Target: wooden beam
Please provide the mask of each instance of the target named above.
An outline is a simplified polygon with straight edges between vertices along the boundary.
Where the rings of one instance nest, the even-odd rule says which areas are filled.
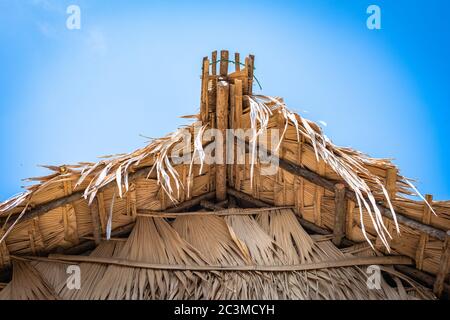
[[[347,202],[345,198],[345,185],[340,183],[335,185],[335,210],[334,219],[333,238],[333,242],[336,246],[340,246],[344,237],[345,237],[346,217],[347,210],[346,206]]]
[[[216,201],[222,201],[226,199],[227,172],[226,167],[226,131],[228,127],[229,84],[224,81],[219,81],[217,85],[217,104],[216,109],[217,125],[217,129],[220,130],[221,139],[216,139],[215,159],[216,161],[215,165],[216,169],[215,171],[216,185]]]
[[[450,246],[450,229],[446,234],[446,238],[443,245],[441,258],[439,268],[439,270],[437,274],[435,284],[434,282],[433,292],[437,295],[435,296],[441,297],[443,292],[445,281],[449,273]]]
[[[293,265],[274,266],[260,265],[228,266],[230,265],[190,265],[168,264],[158,264],[115,258],[106,258],[94,256],[60,255],[58,254],[53,254],[48,257],[49,261],[58,262],[75,262],[80,263],[85,262],[139,268],[161,270],[202,271],[249,271],[272,272],[288,272],[314,270],[321,269],[345,267],[352,266],[375,265],[391,265],[395,264],[406,265],[412,264],[412,259],[408,257],[404,256],[356,257],[312,263],[308,263]],[[29,259],[33,259],[33,257],[26,257]]]
[[[266,213],[270,211],[277,210],[291,209],[295,208],[291,206],[275,207],[247,208],[244,209],[240,208],[233,208],[225,209],[218,206],[216,207],[220,210],[212,211],[199,211],[177,212],[171,213],[154,211],[150,210],[144,209],[138,211],[138,216],[147,217],[153,217],[174,218],[182,216],[220,216],[243,215],[251,215],[263,213]]]
[[[278,163],[279,167],[295,175],[300,176],[312,183],[321,186],[330,191],[334,192],[334,186],[336,182],[328,179],[304,167],[302,167],[290,161],[275,157],[268,151],[259,146],[261,152],[268,155],[271,159],[271,163]],[[429,225],[424,224],[406,216],[400,210],[396,210],[396,215],[398,223],[409,227],[413,229],[427,234],[430,236],[440,240],[445,240],[446,232]],[[383,216],[393,219],[390,209],[385,207],[378,203],[377,206]],[[357,199],[355,193],[347,188],[345,193],[345,197],[350,200],[357,202]],[[247,141],[245,143],[246,149],[247,151],[251,150]]]
[[[224,201],[218,203],[214,203],[210,201],[206,200],[204,200],[200,202],[200,206],[201,206],[206,209],[213,210],[223,210],[228,202],[228,200],[224,200]]]

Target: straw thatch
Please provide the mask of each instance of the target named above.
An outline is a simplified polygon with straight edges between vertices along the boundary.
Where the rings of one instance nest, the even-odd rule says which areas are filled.
[[[364,267],[352,266],[347,267],[284,272],[230,271],[171,271],[84,262],[80,264],[83,282],[80,290],[69,290],[65,284],[65,271],[60,261],[41,261],[32,260],[15,262],[14,278],[1,294],[1,298],[27,299],[237,299],[431,299],[433,295],[421,286],[409,280],[410,287],[407,291],[395,272],[391,272],[397,284],[392,287],[383,279],[378,290],[369,289],[366,283],[367,275]],[[293,211],[286,209],[245,216],[229,216],[225,218],[216,216],[198,216],[180,217],[171,223],[156,217],[138,217],[134,229],[126,241],[106,241],[101,243],[91,255],[105,258],[112,257],[125,261],[142,262],[161,265],[168,264],[174,265],[236,267],[249,265],[268,266],[281,266],[344,260],[354,256],[349,253],[344,254],[329,241],[314,241],[303,229],[298,222]]]
[[[435,275],[442,274],[445,248],[443,233],[450,228],[450,201],[432,201],[431,197],[423,198],[409,179],[402,176],[394,164],[386,159],[375,159],[354,150],[334,145],[324,134],[318,125],[290,111],[280,98],[252,94],[253,62],[252,57],[246,59],[245,67],[230,74],[221,70],[229,59],[222,59],[220,76],[216,74],[216,61],[204,60],[200,114],[194,117],[198,121],[131,153],[106,157],[95,163],[80,163],[75,165],[47,166],[52,172],[49,176],[28,179],[37,183],[28,187],[26,191],[0,204],[0,268],[9,266],[13,260],[13,272],[32,273],[34,278],[23,294],[30,298],[115,298],[367,298],[407,297],[402,292],[385,288],[381,294],[356,290],[364,277],[358,267],[336,268],[312,271],[272,273],[240,272],[157,271],[94,263],[80,263],[94,284],[76,293],[67,293],[56,276],[59,263],[14,260],[13,256],[43,256],[56,250],[84,246],[93,235],[97,243],[101,237],[110,238],[112,233],[125,226],[136,225],[126,243],[113,241],[100,243],[92,255],[161,264],[200,265],[288,265],[323,261],[325,257],[339,259],[345,255],[327,242],[315,242],[297,224],[296,219],[300,218],[330,232],[334,229],[336,206],[333,192],[314,180],[281,166],[275,175],[264,175],[265,165],[258,160],[255,146],[275,150],[279,159],[318,176],[332,184],[343,183],[352,196],[346,200],[345,237],[354,242],[366,242],[372,252],[407,256],[414,260],[417,268]],[[217,186],[216,173],[219,167],[205,161],[205,149],[214,143],[205,133],[206,129],[217,127],[216,116],[218,80],[229,87],[229,128],[250,130],[254,135],[247,140],[248,148],[244,164],[227,164],[225,182],[228,187],[275,206],[293,206],[295,215],[260,214],[256,218],[244,215],[178,217],[173,223],[166,219],[138,218],[141,212],[164,212],[198,204],[202,198],[209,198]],[[276,147],[258,140],[268,129],[279,128],[282,139]],[[174,158],[187,145],[191,147],[190,162],[178,163]],[[22,287],[20,274],[0,293],[8,298],[13,282]],[[354,289],[328,287],[343,283]],[[152,249],[139,247],[139,243],[152,243]],[[422,197],[423,201],[411,200],[411,195]],[[428,297],[421,288],[417,297]],[[45,272],[44,264],[56,272]],[[414,221],[419,222],[425,229],[415,227]],[[232,286],[224,286],[223,276]],[[252,284],[251,292],[246,284]]]

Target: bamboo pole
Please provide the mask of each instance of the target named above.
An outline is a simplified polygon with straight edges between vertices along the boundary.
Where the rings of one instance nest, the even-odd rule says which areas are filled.
[[[292,265],[277,266],[255,265],[236,266],[218,265],[190,265],[168,264],[158,264],[115,258],[107,258],[92,256],[81,256],[52,254],[48,258],[49,261],[58,262],[74,262],[81,263],[85,262],[139,268],[161,270],[203,271],[249,271],[272,272],[288,272],[345,267],[352,266],[375,265],[407,265],[412,264],[412,259],[405,256],[391,256],[369,257],[356,257],[312,263],[308,263]],[[33,259],[33,257],[25,257],[28,259]]]
[[[335,213],[334,218],[333,239],[333,243],[337,246],[341,246],[342,240],[345,236],[346,216],[346,208],[345,189],[345,185],[339,183],[335,185]]]
[[[229,94],[229,84],[224,81],[219,81],[217,85],[217,103],[216,108],[217,128],[220,132],[222,141],[218,141],[216,136],[216,153],[215,157],[216,163],[216,201],[222,201],[226,199],[227,172],[226,165],[226,131],[228,127],[228,116]]]
[[[251,95],[252,95],[252,91],[254,74],[254,62],[255,58],[254,55],[249,55],[248,64],[248,94]]]
[[[226,50],[221,50],[220,55],[220,76],[224,76],[223,77],[227,76],[228,72],[228,68],[229,52]]]
[[[270,211],[277,210],[293,209],[295,207],[291,206],[272,207],[250,208],[243,209],[239,208],[232,208],[226,209],[222,208],[218,205],[214,205],[213,207],[215,211],[197,211],[179,212],[175,212],[171,213],[154,211],[144,209],[138,210],[138,216],[147,217],[173,218],[181,216],[210,216],[214,215],[219,216],[242,215],[251,215],[270,212]]]
[[[237,51],[235,54],[235,70],[236,72],[240,71],[240,55]]]
[[[217,73],[217,51],[213,51],[211,57],[212,59],[211,72],[214,77]]]
[[[209,114],[208,97],[208,87],[209,65],[209,61],[208,57],[204,57],[203,60],[202,71],[201,92],[201,104],[200,111],[201,119],[203,123],[207,123],[208,121]]]

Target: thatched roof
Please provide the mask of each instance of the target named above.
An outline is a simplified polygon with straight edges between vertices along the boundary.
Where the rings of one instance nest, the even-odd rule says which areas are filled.
[[[346,188],[345,238],[357,243],[367,243],[371,252],[406,256],[412,258],[418,269],[436,275],[442,272],[442,265],[445,231],[450,229],[450,201],[411,200],[410,195],[420,195],[410,180],[402,176],[394,164],[386,159],[375,159],[352,149],[336,146],[325,136],[318,125],[289,110],[281,98],[252,95],[253,61],[250,55],[242,71],[239,67],[234,73],[217,75],[215,58],[210,69],[208,59],[204,60],[201,109],[196,122],[131,153],[104,158],[96,163],[80,163],[75,165],[47,166],[53,172],[48,176],[29,179],[36,182],[23,193],[0,204],[0,217],[2,224],[0,250],[0,266],[7,267],[13,259],[14,278],[2,294],[8,296],[11,285],[24,287],[23,296],[69,298],[58,281],[39,271],[40,263],[57,270],[62,263],[52,261],[38,262],[27,256],[44,256],[52,252],[64,250],[79,252],[89,247],[93,236],[98,245],[91,255],[105,257],[117,257],[149,263],[191,265],[285,265],[324,262],[326,257],[338,260],[346,255],[327,241],[313,241],[298,224],[291,224],[296,218],[333,233],[336,208],[333,185],[341,182]],[[106,298],[141,297],[214,298],[223,297],[362,298],[406,297],[399,291],[385,287],[381,293],[361,292],[360,284],[363,276],[357,266],[352,267],[274,273],[267,276],[278,284],[265,283],[257,272],[252,273],[236,271],[198,273],[193,271],[148,271],[144,277],[149,287],[130,290],[122,281],[135,281],[144,271],[138,268],[94,263],[81,263],[89,274],[105,274],[118,278],[114,288],[88,288],[75,297]],[[207,128],[216,128],[217,86],[219,81],[230,87],[229,128],[251,129],[256,137],[266,129],[279,128],[283,139],[278,147],[280,167],[276,175],[262,175],[264,165],[250,161],[256,156],[250,139],[244,164],[230,164],[226,166],[226,183],[228,188],[274,206],[293,206],[283,219],[278,212],[251,216],[201,217],[177,217],[173,222],[163,218],[136,218],[142,214],[187,210],[206,199],[213,199],[219,182],[216,177],[218,166],[204,162],[204,149],[213,142],[203,134]],[[171,157],[188,132],[193,153],[191,163],[176,164]],[[333,276],[350,279],[342,285],[353,289],[335,288],[328,293],[318,287],[321,280],[327,289]],[[135,226],[127,241],[99,241],[100,237],[129,232]],[[223,276],[232,279],[234,294],[223,287]],[[152,246],[129,256],[146,238]],[[15,273],[34,273],[35,280],[23,284],[23,276]],[[242,288],[242,280],[255,281],[251,293]],[[286,237],[289,232],[300,240],[294,245]],[[157,257],[158,249],[174,256]],[[318,271],[329,275],[319,281]],[[227,58],[220,61],[221,67],[229,62]],[[421,288],[418,297],[427,297]],[[261,248],[260,238],[267,247]]]
[[[415,282],[404,277],[412,287],[406,290],[401,281],[402,276],[391,267],[384,268],[385,272],[391,272],[398,286],[392,287],[382,279],[379,290],[370,289],[366,284],[367,276],[364,268],[358,265],[368,263],[350,253],[343,253],[328,240],[309,236],[300,225],[291,209],[283,209],[245,215],[232,215],[224,217],[202,215],[180,216],[170,223],[159,217],[138,217],[135,227],[126,241],[118,240],[103,241],[89,256],[93,262],[80,262],[82,281],[80,290],[71,290],[66,287],[65,261],[59,261],[57,255],[47,259],[34,258],[14,261],[14,268],[18,269],[9,285],[0,293],[0,298],[24,299],[324,299],[431,299],[433,295]],[[349,259],[357,265],[337,268],[323,268],[322,264],[330,266],[338,262],[344,262]],[[256,270],[271,266],[273,271],[245,271],[246,266]],[[287,271],[283,266],[297,266],[299,270]],[[211,271],[204,271],[200,267],[208,267]],[[180,270],[169,270],[178,266]]]

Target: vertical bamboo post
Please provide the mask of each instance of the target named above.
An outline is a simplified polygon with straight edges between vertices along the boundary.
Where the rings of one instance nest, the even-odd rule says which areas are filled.
[[[217,73],[217,51],[213,51],[212,54],[212,62],[211,71],[212,75],[216,75]]]
[[[445,280],[448,275],[449,271],[450,246],[449,244],[450,240],[450,230],[448,231],[447,231],[445,240],[443,245],[442,254],[439,267],[439,270],[437,274],[433,289],[433,292],[437,295],[435,296],[441,297],[443,292]]]
[[[235,54],[235,71],[240,71],[240,55],[237,51]]]
[[[227,158],[227,165],[228,171],[227,173],[229,186],[234,187],[234,181],[233,177],[235,168],[233,164],[234,164],[235,153],[234,151],[235,147],[234,142],[234,138],[232,134],[227,132],[227,142],[226,146],[227,150],[226,154]],[[235,91],[235,84],[230,84],[229,97],[229,105],[230,105],[228,117],[228,128],[234,128],[235,116],[235,105],[236,101],[235,96],[236,92]]]
[[[209,111],[208,102],[208,87],[209,65],[209,61],[208,57],[204,57],[203,59],[202,72],[201,93],[201,102],[200,113],[203,124],[208,122]]]
[[[255,59],[254,55],[249,55],[248,64],[248,94],[251,95],[252,95],[252,90],[254,74],[254,59]]]
[[[221,50],[220,55],[220,76],[227,76],[228,72],[228,66],[229,56],[229,52],[226,50]]]
[[[216,152],[221,151],[221,157],[216,154],[216,197],[217,201],[222,201],[226,199],[227,170],[226,169],[226,130],[228,127],[228,116],[229,94],[229,84],[224,81],[219,81],[217,85],[217,103],[216,108],[217,128],[222,136],[222,146],[216,146]]]
[[[343,239],[345,235],[346,221],[347,207],[346,209],[347,202],[345,198],[345,185],[339,183],[335,185],[335,210],[334,219],[333,238],[333,242],[336,246],[340,246]]]
[[[241,120],[243,104],[243,87],[242,80],[236,78],[235,83],[235,100],[234,107],[235,111],[234,118],[234,129],[242,128],[241,127]]]
[[[421,233],[419,243],[417,248],[415,257],[416,267],[417,269],[422,270],[423,268],[424,257],[424,253],[426,248],[426,244],[428,243],[429,237],[426,233]],[[422,222],[425,224],[429,225],[431,221],[431,211],[427,204],[424,201],[424,209],[422,218]],[[433,199],[432,195],[428,194],[424,196],[426,200],[431,206]]]
[[[237,129],[241,128],[241,120],[243,105],[243,82],[239,79],[235,79],[235,90],[234,100],[235,98],[234,107],[234,114],[233,129]],[[237,143],[234,141],[232,142],[235,143],[234,154],[234,172],[235,176],[234,187],[235,189],[239,190],[240,186],[240,168],[238,162],[238,156]]]

